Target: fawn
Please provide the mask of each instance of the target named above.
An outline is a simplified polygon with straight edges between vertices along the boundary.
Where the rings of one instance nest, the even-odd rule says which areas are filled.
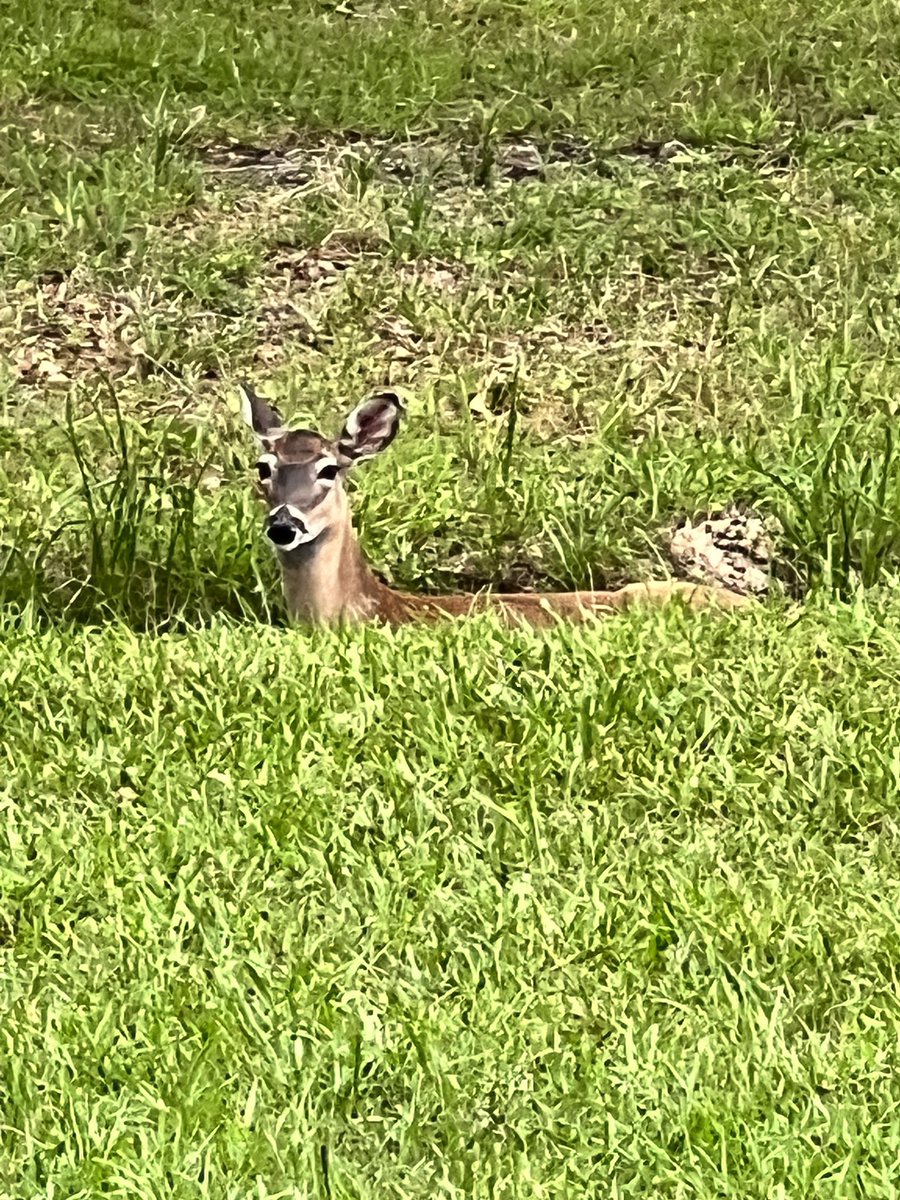
[[[399,398],[391,392],[377,392],[351,411],[337,440],[330,440],[314,430],[286,428],[280,414],[246,384],[241,385],[243,415],[261,443],[262,451],[256,465],[260,489],[269,507],[264,529],[280,560],[288,615],[297,620],[332,624],[379,620],[391,625],[465,615],[490,609],[508,622],[544,626],[557,620],[582,621],[587,617],[607,615],[637,603],[662,604],[679,597],[693,607],[738,608],[753,602],[728,589],[673,581],[631,584],[614,591],[419,596],[395,591],[377,579],[360,552],[343,483],[348,472],[359,462],[383,452],[396,436],[403,410]]]

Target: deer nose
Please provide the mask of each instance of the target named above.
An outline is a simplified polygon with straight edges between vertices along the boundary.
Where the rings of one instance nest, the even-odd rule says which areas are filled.
[[[288,546],[300,535],[304,535],[307,531],[303,521],[284,504],[270,512],[266,526],[266,535],[275,546]]]

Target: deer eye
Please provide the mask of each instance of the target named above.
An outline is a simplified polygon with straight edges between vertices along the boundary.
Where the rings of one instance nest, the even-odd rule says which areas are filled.
[[[328,464],[320,469],[317,475],[318,480],[326,482],[331,482],[335,480],[339,472],[339,468],[337,464]]]
[[[256,468],[259,480],[263,482],[270,480],[273,473],[271,464],[268,462],[263,460],[256,463]]]

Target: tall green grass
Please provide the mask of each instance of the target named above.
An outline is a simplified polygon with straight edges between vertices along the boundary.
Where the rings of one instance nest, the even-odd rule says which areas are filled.
[[[207,481],[220,485],[222,448],[209,449],[199,425],[178,418],[150,419],[124,415],[113,387],[87,393],[86,408],[69,397],[64,423],[48,434],[52,450],[66,454],[73,469],[66,475],[44,478],[30,508],[23,501],[28,484],[8,478],[8,493],[21,496],[10,515],[13,522],[0,549],[4,559],[0,588],[0,602],[8,611],[28,610],[37,620],[91,622],[118,619],[138,629],[161,629],[208,620],[214,613],[269,619],[271,580],[262,578],[256,553],[257,527],[251,516],[249,497],[232,490],[206,490]],[[40,455],[32,460],[40,472]]]
[[[830,394],[762,451],[758,440],[737,436],[712,446],[658,436],[634,454],[626,436],[610,436],[602,447],[542,445],[517,427],[517,390],[513,387],[494,397],[497,413],[448,435],[427,418],[414,418],[384,462],[360,470],[350,485],[355,519],[372,563],[401,586],[418,591],[535,587],[542,590],[618,585],[633,576],[666,575],[664,527],[715,502],[746,501],[781,524],[778,575],[796,589],[849,599],[860,586],[873,587],[896,574],[900,557],[900,483],[889,416],[860,425],[849,405]],[[128,415],[113,388],[87,390],[80,405],[70,398],[63,423],[33,438],[42,446],[25,473],[12,467],[3,488],[8,497],[0,601],[8,611],[29,610],[43,621],[95,622],[115,618],[141,630],[195,624],[228,614],[253,620],[281,619],[275,560],[265,547],[248,469],[254,448],[224,413],[205,419]]]

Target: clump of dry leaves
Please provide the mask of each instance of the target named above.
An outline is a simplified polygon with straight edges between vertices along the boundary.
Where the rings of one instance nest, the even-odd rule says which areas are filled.
[[[669,553],[676,570],[691,581],[706,584],[718,584],[741,594],[762,597],[768,593],[772,579],[778,568],[774,546],[774,532],[761,517],[730,508],[693,523],[687,519],[670,533]]]
[[[333,286],[343,272],[362,261],[378,258],[380,243],[376,236],[363,233],[349,234],[335,235],[316,246],[300,247],[289,244],[280,244],[275,246],[269,256],[269,264],[274,277],[280,278],[286,288],[306,290]]]
[[[0,310],[0,344],[5,343],[14,374],[21,382],[46,385],[66,385],[74,378],[97,372],[114,375],[145,375],[151,365],[139,321],[140,299],[134,294],[106,294],[82,285],[77,275],[51,271],[33,282],[21,281]]]

